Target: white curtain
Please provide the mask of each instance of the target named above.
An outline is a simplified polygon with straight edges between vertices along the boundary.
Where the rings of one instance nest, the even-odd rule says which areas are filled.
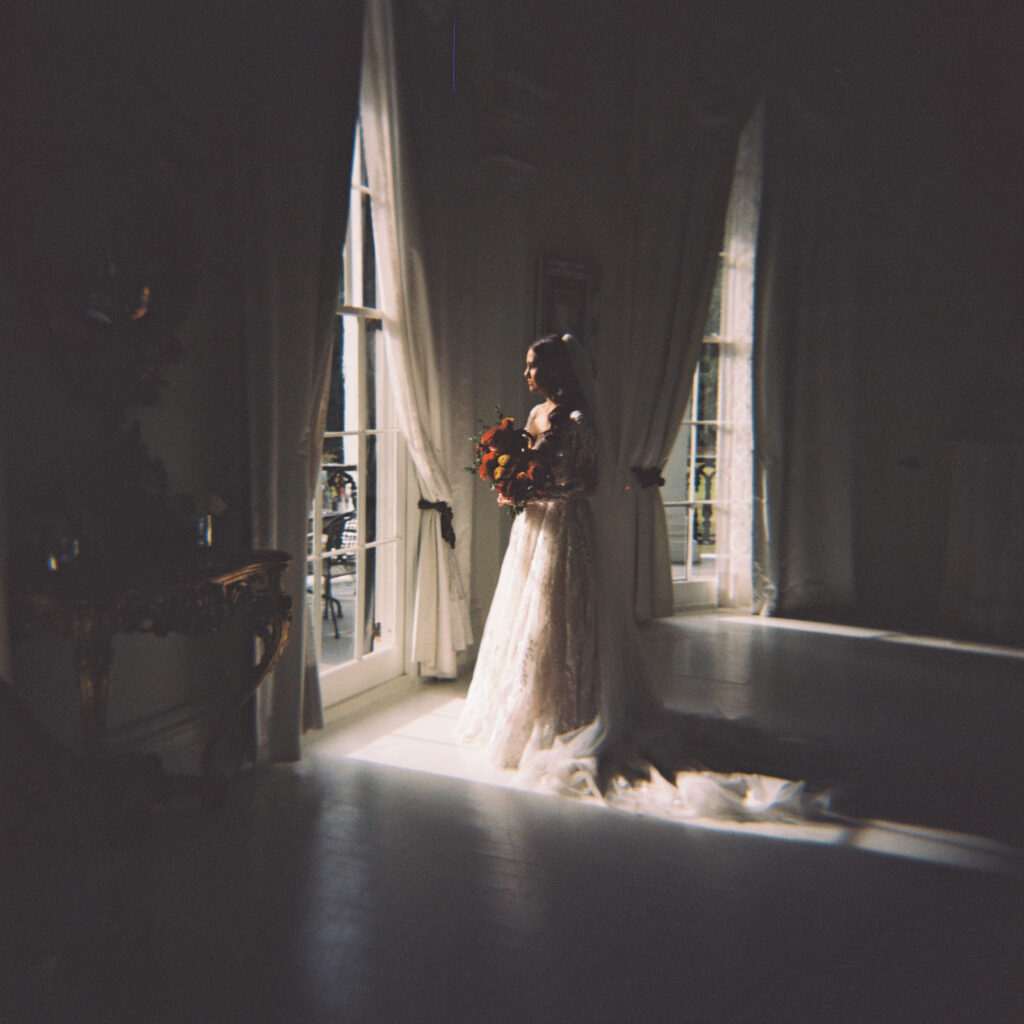
[[[723,235],[739,135],[754,103],[756,63],[746,59],[751,27],[731,18],[729,9],[693,9],[703,42],[693,42],[691,52],[680,54],[678,36],[663,29],[662,16],[648,8],[638,20],[635,60],[637,72],[630,192],[633,198],[629,293],[632,302],[627,360],[618,385],[630,400],[623,412],[618,448],[620,485],[631,495],[630,526],[636,565],[632,588],[637,622],[673,613],[669,546],[660,483],[684,413],[700,349]],[[709,38],[721,41],[714,53],[701,49]]]
[[[764,615],[847,614],[855,602],[853,518],[854,434],[853,383],[858,375],[856,335],[861,318],[856,307],[850,254],[857,252],[855,215],[857,196],[845,128],[839,109],[825,108],[826,116],[796,89],[784,89],[771,97],[767,108],[764,200],[758,254],[755,366],[755,608]]]
[[[239,190],[245,219],[244,319],[249,427],[250,499],[254,547],[285,550],[294,558],[286,579],[293,615],[290,643],[258,694],[256,752],[261,760],[296,760],[300,755],[300,732],[323,722],[305,589],[308,518],[313,484],[321,459],[324,392],[332,345],[341,256],[348,210],[348,182],[356,115],[362,10],[355,0],[340,5],[324,2],[297,7],[289,22],[291,30],[275,47],[275,74],[255,83],[252,105],[252,142]]]
[[[457,673],[457,654],[472,641],[467,592],[449,528],[452,500],[450,481],[439,453],[447,450],[445,414],[450,407],[439,372],[415,202],[403,151],[391,0],[372,0],[367,4],[360,114],[363,128],[377,261],[379,298],[390,379],[394,391],[399,422],[415,468],[421,492],[421,515],[415,571],[415,599],[411,657],[424,676],[454,678]]]
[[[725,271],[721,300],[720,335],[729,342],[719,350],[719,417],[724,425],[718,432],[718,465],[715,478],[718,495],[726,503],[716,510],[716,533],[724,548],[725,558],[718,557],[718,603],[720,607],[746,608],[752,605],[753,424],[752,348],[753,344],[756,247],[760,215],[764,109],[761,103],[741,135],[727,218],[723,256]]]

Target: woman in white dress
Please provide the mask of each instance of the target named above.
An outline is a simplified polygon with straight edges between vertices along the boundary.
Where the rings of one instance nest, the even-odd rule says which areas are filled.
[[[549,481],[516,518],[480,646],[474,676],[458,729],[462,739],[485,746],[492,760],[503,768],[517,768],[527,747],[546,749],[559,737],[590,723],[598,712],[597,625],[593,514],[588,498],[596,488],[598,468],[598,440],[592,413],[573,366],[573,339],[552,334],[535,342],[527,352],[525,376],[530,391],[544,400],[532,409],[525,428],[531,449],[549,470]]]
[[[469,692],[455,732],[463,742],[483,747],[494,765],[519,771],[526,783],[575,795],[598,796],[639,809],[638,800],[674,815],[711,814],[731,817],[800,816],[806,811],[802,784],[783,781],[805,766],[804,750],[742,723],[666,711],[649,686],[632,615],[622,608],[615,572],[603,572],[590,498],[598,484],[600,432],[594,412],[594,382],[588,356],[572,336],[547,335],[529,347],[524,375],[531,393],[544,399],[530,411],[525,430],[532,450],[549,470],[549,483],[529,500],[515,521],[483,635]],[[670,786],[652,794],[647,784],[654,768]],[[736,770],[782,776],[768,781],[758,775],[735,775]]]

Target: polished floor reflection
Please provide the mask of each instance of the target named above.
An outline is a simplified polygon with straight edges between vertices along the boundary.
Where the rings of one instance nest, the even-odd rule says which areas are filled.
[[[11,1021],[267,1022],[535,1022],[1016,1021],[1024,1018],[1024,886],[1018,877],[879,853],[852,845],[783,841],[754,829],[721,830],[645,818],[511,788],[443,738],[464,686],[430,687],[312,737],[302,764],[256,770],[237,780],[220,812],[164,814],[102,849],[87,846],[33,898],[20,944],[57,949],[35,964],[35,988],[7,1001]],[[828,737],[863,769],[864,784],[846,799],[878,815],[1020,843],[1021,812],[1013,793],[1024,713],[1020,655],[917,645],[889,635],[787,628],[720,616],[697,616],[648,629],[645,642],[667,701],[690,710],[717,710]]]

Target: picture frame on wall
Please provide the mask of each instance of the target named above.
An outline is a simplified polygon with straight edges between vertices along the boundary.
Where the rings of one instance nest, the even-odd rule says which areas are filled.
[[[584,344],[590,343],[594,332],[595,304],[598,275],[597,268],[590,264],[542,254],[538,262],[536,317],[535,333],[537,337],[553,333],[571,333]]]

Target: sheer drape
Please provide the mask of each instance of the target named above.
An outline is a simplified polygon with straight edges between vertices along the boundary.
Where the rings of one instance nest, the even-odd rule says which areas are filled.
[[[727,4],[715,9],[686,5],[697,26],[687,53],[679,53],[679,36],[666,30],[656,8],[644,5],[638,18],[635,60],[637,73],[630,193],[634,198],[629,289],[632,305],[624,394],[630,397],[618,441],[620,479],[633,497],[631,536],[635,537],[635,614],[638,621],[672,614],[673,604],[667,529],[658,480],[669,458],[684,413],[700,348],[723,235],[739,135],[752,109],[756,86],[752,48],[752,20],[742,18],[742,6]]]
[[[715,478],[716,494],[726,502],[716,509],[716,535],[723,539],[727,558],[718,560],[718,606],[748,609],[752,603],[753,423],[752,353],[754,329],[755,259],[761,204],[761,176],[764,111],[761,103],[741,134],[727,217],[723,255],[723,279],[719,330],[726,343],[719,348],[718,417],[724,425],[718,429],[718,457]]]
[[[467,594],[454,548],[442,535],[442,508],[453,503],[449,478],[439,453],[447,450],[446,421],[450,409],[438,371],[423,255],[413,196],[402,151],[398,85],[395,66],[393,17],[390,0],[371,0],[367,9],[361,109],[377,259],[378,281],[388,365],[400,426],[414,464],[423,499],[416,560],[412,658],[425,676],[452,678],[457,674],[456,655],[472,641]]]
[[[298,759],[301,730],[318,724],[321,710],[305,590],[305,563],[310,500],[321,457],[324,384],[329,364],[342,249],[348,208],[348,183],[357,104],[361,42],[362,4],[350,0],[340,4],[320,3],[293,8],[287,23],[294,32],[283,34],[275,50],[276,74],[255,82],[251,165],[242,171],[247,200],[244,316],[249,424],[252,536],[255,547],[283,549],[295,559],[286,578],[293,609],[292,639],[272,675],[262,685],[257,704],[257,755],[268,760]]]

